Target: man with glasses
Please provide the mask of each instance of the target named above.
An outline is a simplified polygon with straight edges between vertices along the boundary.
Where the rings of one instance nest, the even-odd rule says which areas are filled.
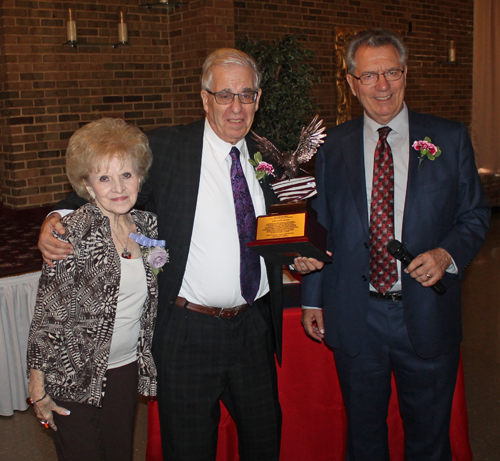
[[[407,49],[400,36],[388,30],[376,29],[359,32],[347,48],[348,84],[364,109],[364,115],[331,129],[325,142],[316,155],[318,197],[315,204],[320,222],[328,229],[328,246],[333,263],[303,278],[303,323],[306,333],[315,340],[325,340],[333,349],[348,420],[347,441],[347,460],[389,461],[387,417],[391,388],[391,373],[395,373],[405,432],[405,460],[451,460],[449,429],[452,402],[458,369],[461,331],[460,281],[464,271],[483,243],[488,227],[490,213],[475,165],[473,149],[465,126],[460,123],[411,111],[404,102],[407,73]],[[402,242],[414,259],[406,269],[388,252],[387,243],[395,239]],[[444,285],[440,295],[431,289],[438,281]]]
[[[138,201],[158,215],[158,231],[160,238],[166,240],[170,253],[170,261],[159,275],[159,306],[153,345],[153,353],[158,372],[158,402],[164,459],[171,461],[210,461],[215,459],[220,415],[219,399],[225,403],[237,425],[241,461],[279,461],[281,422],[274,352],[281,361],[282,311],[282,267],[269,264],[246,247],[247,242],[254,239],[255,216],[265,214],[268,206],[277,201],[266,178],[259,182],[249,161],[257,151],[248,135],[261,98],[260,75],[253,58],[235,49],[220,49],[211,54],[204,63],[201,84],[201,95],[206,119],[187,125],[160,128],[147,133],[154,158],[149,178],[143,187]],[[53,217],[42,230],[39,246],[47,259],[61,259],[71,248],[57,248],[60,242],[49,235],[51,225],[61,229]],[[296,263],[306,273],[309,269],[307,261],[301,260]],[[60,209],[68,206],[67,202],[58,204]]]

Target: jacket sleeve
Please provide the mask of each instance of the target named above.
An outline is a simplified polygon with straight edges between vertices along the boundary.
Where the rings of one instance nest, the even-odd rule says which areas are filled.
[[[28,377],[31,368],[47,372],[58,358],[58,352],[64,341],[62,330],[71,308],[73,283],[75,271],[75,255],[69,255],[65,260],[54,261],[54,268],[44,263],[41,276],[39,282],[34,313],[29,332],[27,354],[27,369]]]
[[[312,207],[318,212],[318,221],[328,230],[328,223],[327,210],[324,190],[325,184],[324,177],[325,171],[324,152],[321,147],[317,153],[315,158],[316,164],[316,172],[315,176],[318,195],[313,199]],[[324,270],[319,270],[302,277],[302,298],[301,302],[303,306],[314,307],[323,307],[323,298],[322,287]],[[331,251],[330,236],[328,231],[327,249]]]
[[[453,258],[457,266],[459,279],[463,276],[463,271],[480,249],[483,243],[488,230],[491,212],[486,199],[483,187],[478,174],[475,162],[473,147],[465,126],[461,125],[458,135],[459,139],[459,159],[458,172],[459,176],[457,206],[454,222],[452,229],[440,243],[439,246],[445,249]]]

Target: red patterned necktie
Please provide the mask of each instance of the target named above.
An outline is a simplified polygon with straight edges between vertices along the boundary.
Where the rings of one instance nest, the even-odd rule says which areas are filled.
[[[238,233],[240,245],[240,278],[241,294],[248,304],[252,305],[259,288],[260,282],[260,258],[257,253],[248,248],[247,244],[255,239],[256,227],[256,218],[252,200],[246,179],[243,172],[239,157],[240,153],[236,147],[232,147],[230,154],[232,161],[231,170],[230,170],[237,224]]]
[[[370,216],[370,282],[375,289],[383,294],[387,293],[398,279],[396,259],[387,251],[387,243],[394,238],[394,173],[392,151],[386,139],[392,128],[386,127],[378,128],[379,137],[374,156],[374,166]]]

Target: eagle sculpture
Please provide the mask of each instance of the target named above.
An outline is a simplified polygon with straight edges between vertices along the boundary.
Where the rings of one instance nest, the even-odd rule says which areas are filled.
[[[287,178],[292,179],[298,175],[300,169],[300,165],[309,161],[317,151],[318,147],[324,142],[323,138],[326,137],[325,131],[325,127],[321,127],[323,120],[318,121],[318,115],[316,115],[307,128],[303,127],[300,137],[298,146],[294,153],[280,152],[267,138],[258,136],[253,130],[252,135],[260,152],[265,160],[276,167],[280,167],[285,171],[281,179]]]

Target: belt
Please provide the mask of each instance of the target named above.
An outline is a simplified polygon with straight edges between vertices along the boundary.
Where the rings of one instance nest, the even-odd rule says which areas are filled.
[[[402,292],[396,292],[384,294],[378,293],[380,292],[370,291],[370,297],[381,299],[390,300],[394,302],[397,302],[402,301]]]
[[[179,307],[188,309],[195,312],[207,314],[213,316],[224,319],[234,318],[235,317],[249,307],[249,305],[245,304],[229,308],[224,308],[212,307],[204,306],[193,303],[188,302],[185,298],[177,297],[174,304]]]

